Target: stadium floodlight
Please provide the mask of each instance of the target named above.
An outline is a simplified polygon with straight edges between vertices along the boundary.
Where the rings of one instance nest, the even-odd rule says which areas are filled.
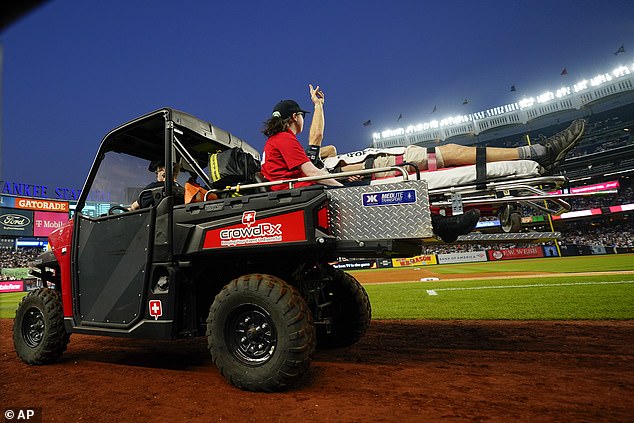
[[[533,106],[535,102],[535,99],[532,97],[528,98],[525,98],[519,101],[520,108],[523,109],[529,108]]]
[[[410,125],[407,127],[406,128],[405,132],[408,134],[416,132],[419,132],[425,129],[423,124],[418,124],[414,125]]]
[[[536,97],[530,97],[524,98],[516,102],[465,115],[452,116],[439,120],[411,125],[406,128],[388,129],[381,132],[372,133],[373,141],[379,141],[383,139],[432,130],[445,127],[463,124],[469,122],[473,122],[477,127],[477,121],[480,120],[531,108],[538,104],[542,104],[557,99],[562,99],[566,97],[601,85],[612,81],[616,78],[624,77],[634,72],[634,64],[627,66],[618,66],[610,72],[597,75],[589,80],[584,79],[571,86],[565,86],[561,87],[554,92],[550,91],[545,92]],[[629,89],[620,87],[618,91],[628,90]]]
[[[577,93],[581,91],[586,90],[588,87],[589,82],[588,81],[584,79],[576,84],[574,84],[573,89],[574,92]]]
[[[555,96],[551,91],[547,91],[547,92],[540,94],[537,98],[537,102],[540,103],[544,103],[554,99],[556,97]]]
[[[590,82],[591,86],[597,86],[610,81],[612,80],[612,77],[608,74],[602,74],[600,75],[595,76],[597,77],[592,78]]]
[[[555,95],[557,98],[561,98],[563,97],[571,94],[571,88],[569,87],[563,87],[557,90]]]
[[[630,73],[629,68],[625,66],[621,66],[616,68],[612,71],[612,75],[617,78],[628,74]]]

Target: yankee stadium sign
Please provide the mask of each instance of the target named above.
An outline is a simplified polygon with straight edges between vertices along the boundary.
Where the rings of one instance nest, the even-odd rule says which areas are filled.
[[[50,187],[45,185],[29,184],[19,182],[5,181],[1,181],[0,185],[2,189],[1,193],[15,196],[47,198],[56,200],[75,201],[79,199],[82,189],[80,188],[56,187]],[[108,202],[110,193],[96,190],[91,190],[87,198],[93,201],[101,201]]]
[[[77,200],[81,192],[81,189],[73,189],[65,187],[60,187],[50,188],[44,185],[26,184],[27,183],[18,182],[4,181],[2,185],[2,194],[6,194],[20,196],[31,197],[52,198],[66,200]]]

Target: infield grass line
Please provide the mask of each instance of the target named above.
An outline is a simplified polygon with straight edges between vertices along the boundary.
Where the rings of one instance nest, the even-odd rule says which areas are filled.
[[[428,295],[437,295],[437,292],[442,291],[461,291],[474,290],[497,289],[504,289],[544,287],[558,287],[569,286],[592,285],[603,285],[626,284],[630,284],[634,283],[634,280],[626,280],[624,281],[608,281],[586,282],[566,283],[544,284],[507,285],[492,286],[470,287],[462,287],[446,288],[430,289],[426,290]]]

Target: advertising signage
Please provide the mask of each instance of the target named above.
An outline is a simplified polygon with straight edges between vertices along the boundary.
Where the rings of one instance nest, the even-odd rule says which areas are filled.
[[[34,212],[27,210],[11,209],[2,207],[0,210],[0,235],[17,236],[33,236],[33,232]]]
[[[68,201],[52,200],[37,198],[18,197],[2,195],[0,198],[0,207],[14,208],[28,210],[46,211],[64,213],[68,214],[70,209]]]
[[[47,200],[43,199],[31,198],[23,198],[17,197],[14,202],[14,207],[21,209],[55,212],[68,213],[69,211],[69,203],[65,201]]]
[[[69,220],[68,214],[64,213],[34,211],[33,235],[36,237],[48,237],[53,230],[59,228]]]
[[[17,281],[0,281],[0,293],[16,292],[20,292],[24,291],[24,281],[20,280],[15,280]]]

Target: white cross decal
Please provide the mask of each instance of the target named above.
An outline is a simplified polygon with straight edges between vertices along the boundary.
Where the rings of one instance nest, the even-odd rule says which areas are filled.
[[[248,226],[248,227],[253,223],[255,222],[256,212],[257,211],[244,211],[242,217],[242,224],[244,224]]]
[[[151,300],[149,303],[150,312],[150,316],[154,317],[156,321],[157,319],[158,321],[158,317],[162,316],[162,307],[161,300]]]

